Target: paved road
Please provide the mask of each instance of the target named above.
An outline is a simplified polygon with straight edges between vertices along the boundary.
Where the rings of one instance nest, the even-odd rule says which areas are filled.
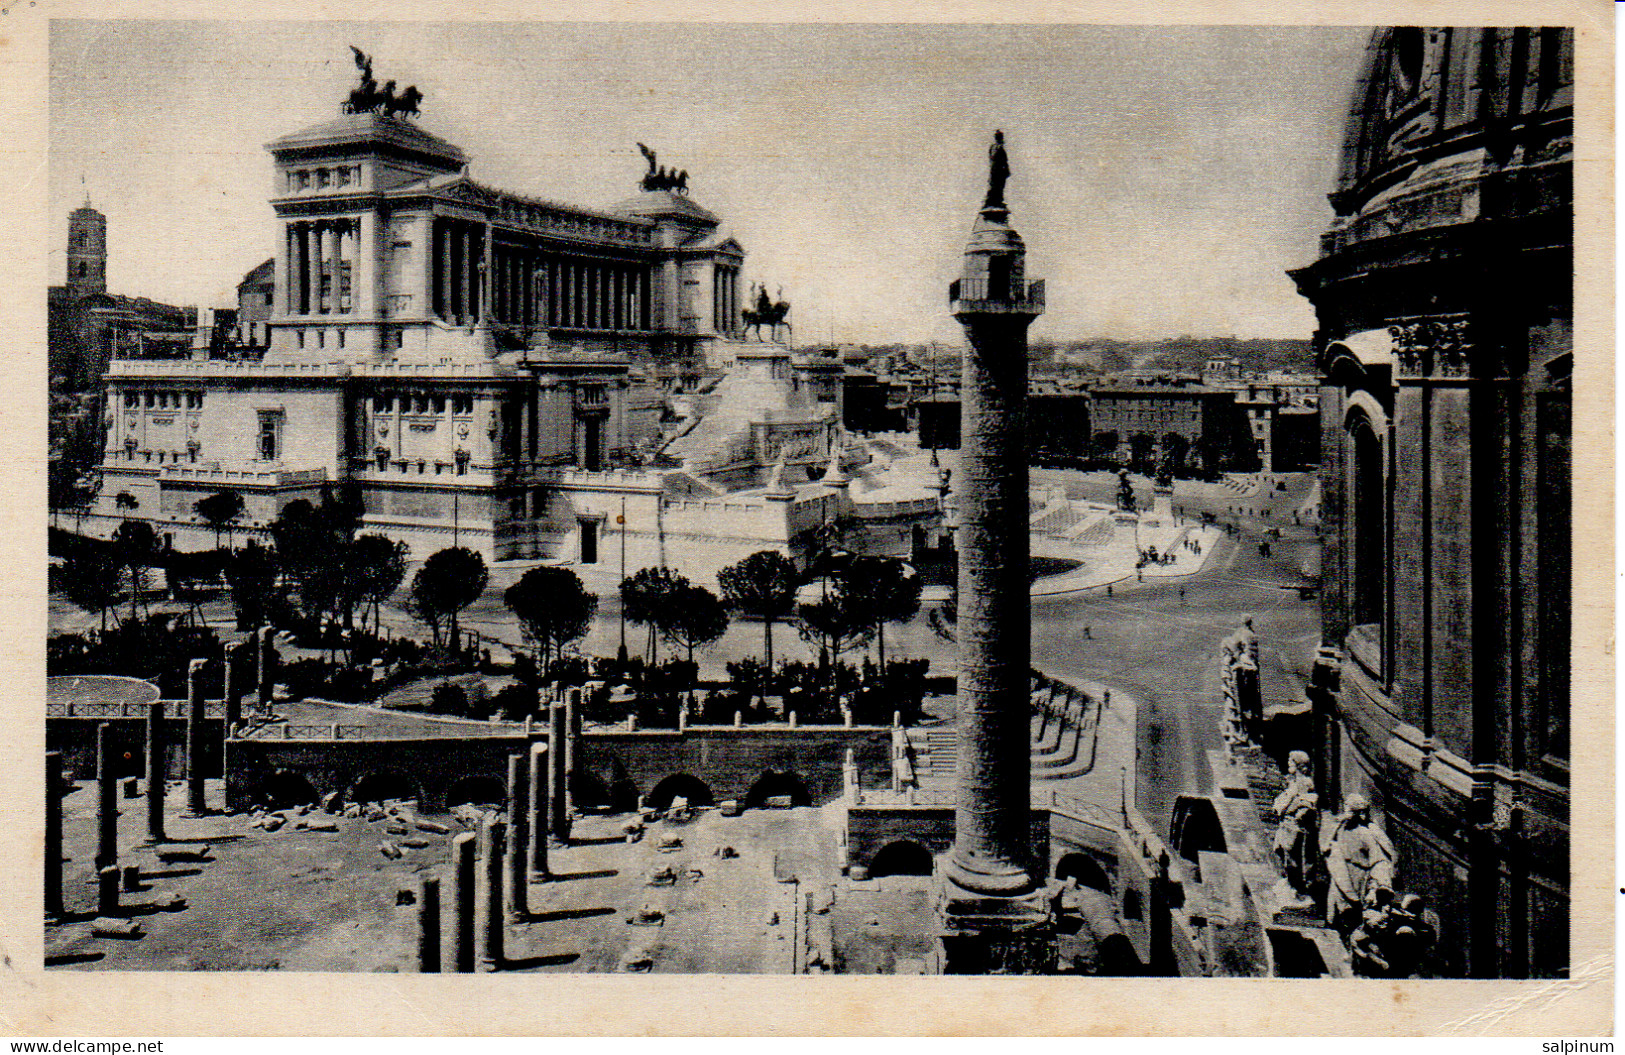
[[[1260,637],[1265,701],[1297,700],[1318,639],[1318,603],[1277,585],[1300,582],[1299,564],[1315,542],[1275,542],[1270,559],[1259,556],[1255,540],[1226,539],[1219,542],[1205,570],[1183,579],[1115,587],[1110,598],[1102,589],[1065,597],[1033,599],[1033,664],[1060,677],[1088,679],[1119,687],[1139,700],[1139,802],[1146,815],[1164,831],[1175,796],[1184,791],[1210,791],[1213,784],[1204,753],[1219,746],[1220,686],[1216,662],[1218,642],[1252,614]]]

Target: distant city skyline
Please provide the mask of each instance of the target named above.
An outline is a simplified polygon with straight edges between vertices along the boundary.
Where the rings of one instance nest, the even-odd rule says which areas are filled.
[[[49,280],[63,282],[67,214],[87,198],[108,217],[108,290],[183,305],[234,306],[236,282],[273,252],[269,140],[333,117],[356,77],[349,44],[374,56],[376,75],[425,92],[421,127],[462,147],[475,180],[532,196],[601,209],[633,195],[645,164],[635,143],[654,146],[662,163],[688,170],[693,199],[718,214],[748,252],[743,281],[759,280],[791,301],[796,343],[960,341],[945,298],[986,181],[986,150],[994,128],[1004,129],[1013,171],[1007,194],[1033,277],[1048,280],[1048,312],[1032,330],[1034,342],[1208,336],[1308,338],[1315,318],[1283,272],[1314,260],[1366,30],[1351,28],[975,26],[97,22],[53,22],[50,61]]]

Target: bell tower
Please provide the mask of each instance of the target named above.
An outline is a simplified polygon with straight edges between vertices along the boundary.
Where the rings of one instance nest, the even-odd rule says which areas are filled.
[[[70,213],[66,256],[67,262],[66,285],[75,299],[92,294],[106,292],[106,217],[93,208],[87,198],[84,205]]]

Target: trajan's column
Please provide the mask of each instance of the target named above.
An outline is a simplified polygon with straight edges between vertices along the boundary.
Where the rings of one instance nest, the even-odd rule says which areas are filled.
[[[1028,498],[1025,426],[1028,326],[1043,310],[1043,283],[1025,280],[1024,242],[1009,225],[1003,187],[1010,173],[1001,132],[990,148],[989,189],[965,251],[962,276],[949,287],[952,310],[968,336],[963,360],[958,542],[959,740],[955,842],[945,876],[941,902],[941,969],[946,973],[1040,973],[1053,966],[1053,934],[1040,865],[1035,864],[1030,820]]]

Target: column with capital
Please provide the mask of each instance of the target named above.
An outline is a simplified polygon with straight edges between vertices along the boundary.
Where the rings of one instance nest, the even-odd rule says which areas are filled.
[[[1025,434],[1028,326],[1043,310],[1042,297],[1025,279],[1025,243],[1010,225],[1002,191],[1009,171],[1000,134],[990,153],[990,187],[964,253],[961,277],[949,287],[953,313],[968,336],[962,370],[962,431],[959,487],[959,741],[954,844],[940,882],[938,952],[943,973],[1044,973],[1055,961],[1054,933],[1030,819],[1030,602],[1028,584],[1027,468]]]
[[[283,222],[275,252],[272,314],[272,318],[280,318],[289,314],[289,296],[292,286],[290,265],[293,224]]]
[[[303,313],[307,315],[317,315],[320,309],[320,290],[321,258],[319,225],[313,222],[307,222],[304,226],[304,256],[302,261],[306,288],[304,295]]]
[[[330,220],[325,225],[325,235],[323,241],[323,268],[327,281],[327,294],[324,300],[324,311],[330,315],[337,315],[340,311],[340,274],[342,222]]]
[[[435,242],[435,260],[434,283],[439,293],[434,313],[444,322],[451,323],[453,318],[452,234],[449,221],[444,218],[433,218],[432,223]]]
[[[465,221],[458,221],[457,225],[459,250],[461,254],[459,266],[460,297],[459,324],[463,326],[471,326],[475,314],[474,299],[477,292],[475,278],[477,263],[475,256],[474,237],[470,227]]]
[[[489,223],[478,228],[479,250],[479,264],[476,279],[478,288],[477,305],[477,321],[483,326],[489,329],[494,303],[492,294],[493,262],[493,249],[492,228]]]

